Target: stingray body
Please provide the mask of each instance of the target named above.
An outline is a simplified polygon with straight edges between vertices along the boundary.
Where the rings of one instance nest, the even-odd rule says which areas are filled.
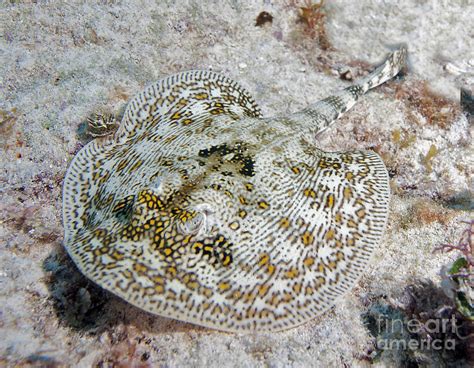
[[[63,214],[65,230],[65,247],[80,270],[97,284],[139,307],[152,313],[222,330],[242,332],[283,330],[306,322],[333,306],[338,297],[349,291],[362,273],[383,233],[388,213],[389,187],[387,171],[380,157],[373,152],[357,151],[328,153],[318,149],[314,142],[314,135],[323,130],[354,104],[357,98],[373,87],[396,75],[404,63],[406,51],[403,47],[391,55],[387,61],[362,81],[295,114],[264,119],[250,95],[232,80],[211,72],[194,71],[177,74],[150,86],[130,102],[118,130],[112,135],[92,141],[75,156],[66,174],[63,193]]]

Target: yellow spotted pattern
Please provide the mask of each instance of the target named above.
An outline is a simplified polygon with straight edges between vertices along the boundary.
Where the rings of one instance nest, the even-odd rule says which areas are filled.
[[[401,49],[390,56],[384,64],[360,82],[297,113],[270,119],[263,118],[258,107],[248,93],[232,80],[211,72],[195,71],[177,74],[151,85],[130,102],[119,125],[111,118],[97,117],[89,122],[94,135],[100,138],[90,142],[74,157],[64,179],[63,197],[64,245],[81,272],[99,285],[136,306],[155,314],[227,331],[279,331],[299,325],[330,309],[339,296],[349,291],[366,268],[372,253],[380,239],[387,219],[389,195],[388,174],[381,159],[375,152],[355,151],[330,153],[318,149],[314,134],[325,129],[354,104],[359,96],[395,75],[403,64],[406,50]]]

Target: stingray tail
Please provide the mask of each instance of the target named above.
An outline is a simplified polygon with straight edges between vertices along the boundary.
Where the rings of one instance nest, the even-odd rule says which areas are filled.
[[[366,77],[356,84],[362,87],[363,93],[387,81],[397,75],[404,66],[406,62],[407,50],[405,46],[402,46],[388,57],[386,61]]]
[[[327,128],[337,119],[354,105],[360,96],[364,94],[369,90],[385,82],[398,74],[405,64],[406,60],[407,50],[405,46],[402,46],[388,57],[384,63],[363,79],[335,94],[317,102],[313,105],[293,115],[295,119],[298,119],[305,122],[305,126],[309,126],[312,132],[318,134]]]

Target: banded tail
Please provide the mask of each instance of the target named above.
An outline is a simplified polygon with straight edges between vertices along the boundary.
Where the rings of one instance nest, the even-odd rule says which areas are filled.
[[[293,117],[297,117],[304,120],[310,128],[312,133],[319,133],[327,128],[344,113],[354,105],[360,96],[364,94],[369,90],[387,81],[397,75],[404,66],[406,62],[407,50],[405,46],[402,46],[388,57],[385,62],[364,78],[353,85],[333,95],[328,97],[293,115]]]

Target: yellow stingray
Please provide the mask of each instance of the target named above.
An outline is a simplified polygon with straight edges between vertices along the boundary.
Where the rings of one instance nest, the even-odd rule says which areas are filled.
[[[359,96],[396,75],[405,62],[406,49],[402,48],[389,56],[386,62],[361,81],[297,113],[264,119],[254,101],[244,89],[231,80],[212,72],[192,71],[171,76],[148,87],[130,102],[117,132],[90,142],[74,158],[65,176],[63,194],[63,213],[66,249],[82,273],[97,284],[140,308],[155,314],[227,331],[276,331],[291,328],[312,319],[334,305],[339,297],[350,291],[366,267],[386,225],[389,200],[389,181],[387,171],[380,157],[375,152],[357,151],[328,153],[317,148],[314,135],[325,129],[354,104]]]

